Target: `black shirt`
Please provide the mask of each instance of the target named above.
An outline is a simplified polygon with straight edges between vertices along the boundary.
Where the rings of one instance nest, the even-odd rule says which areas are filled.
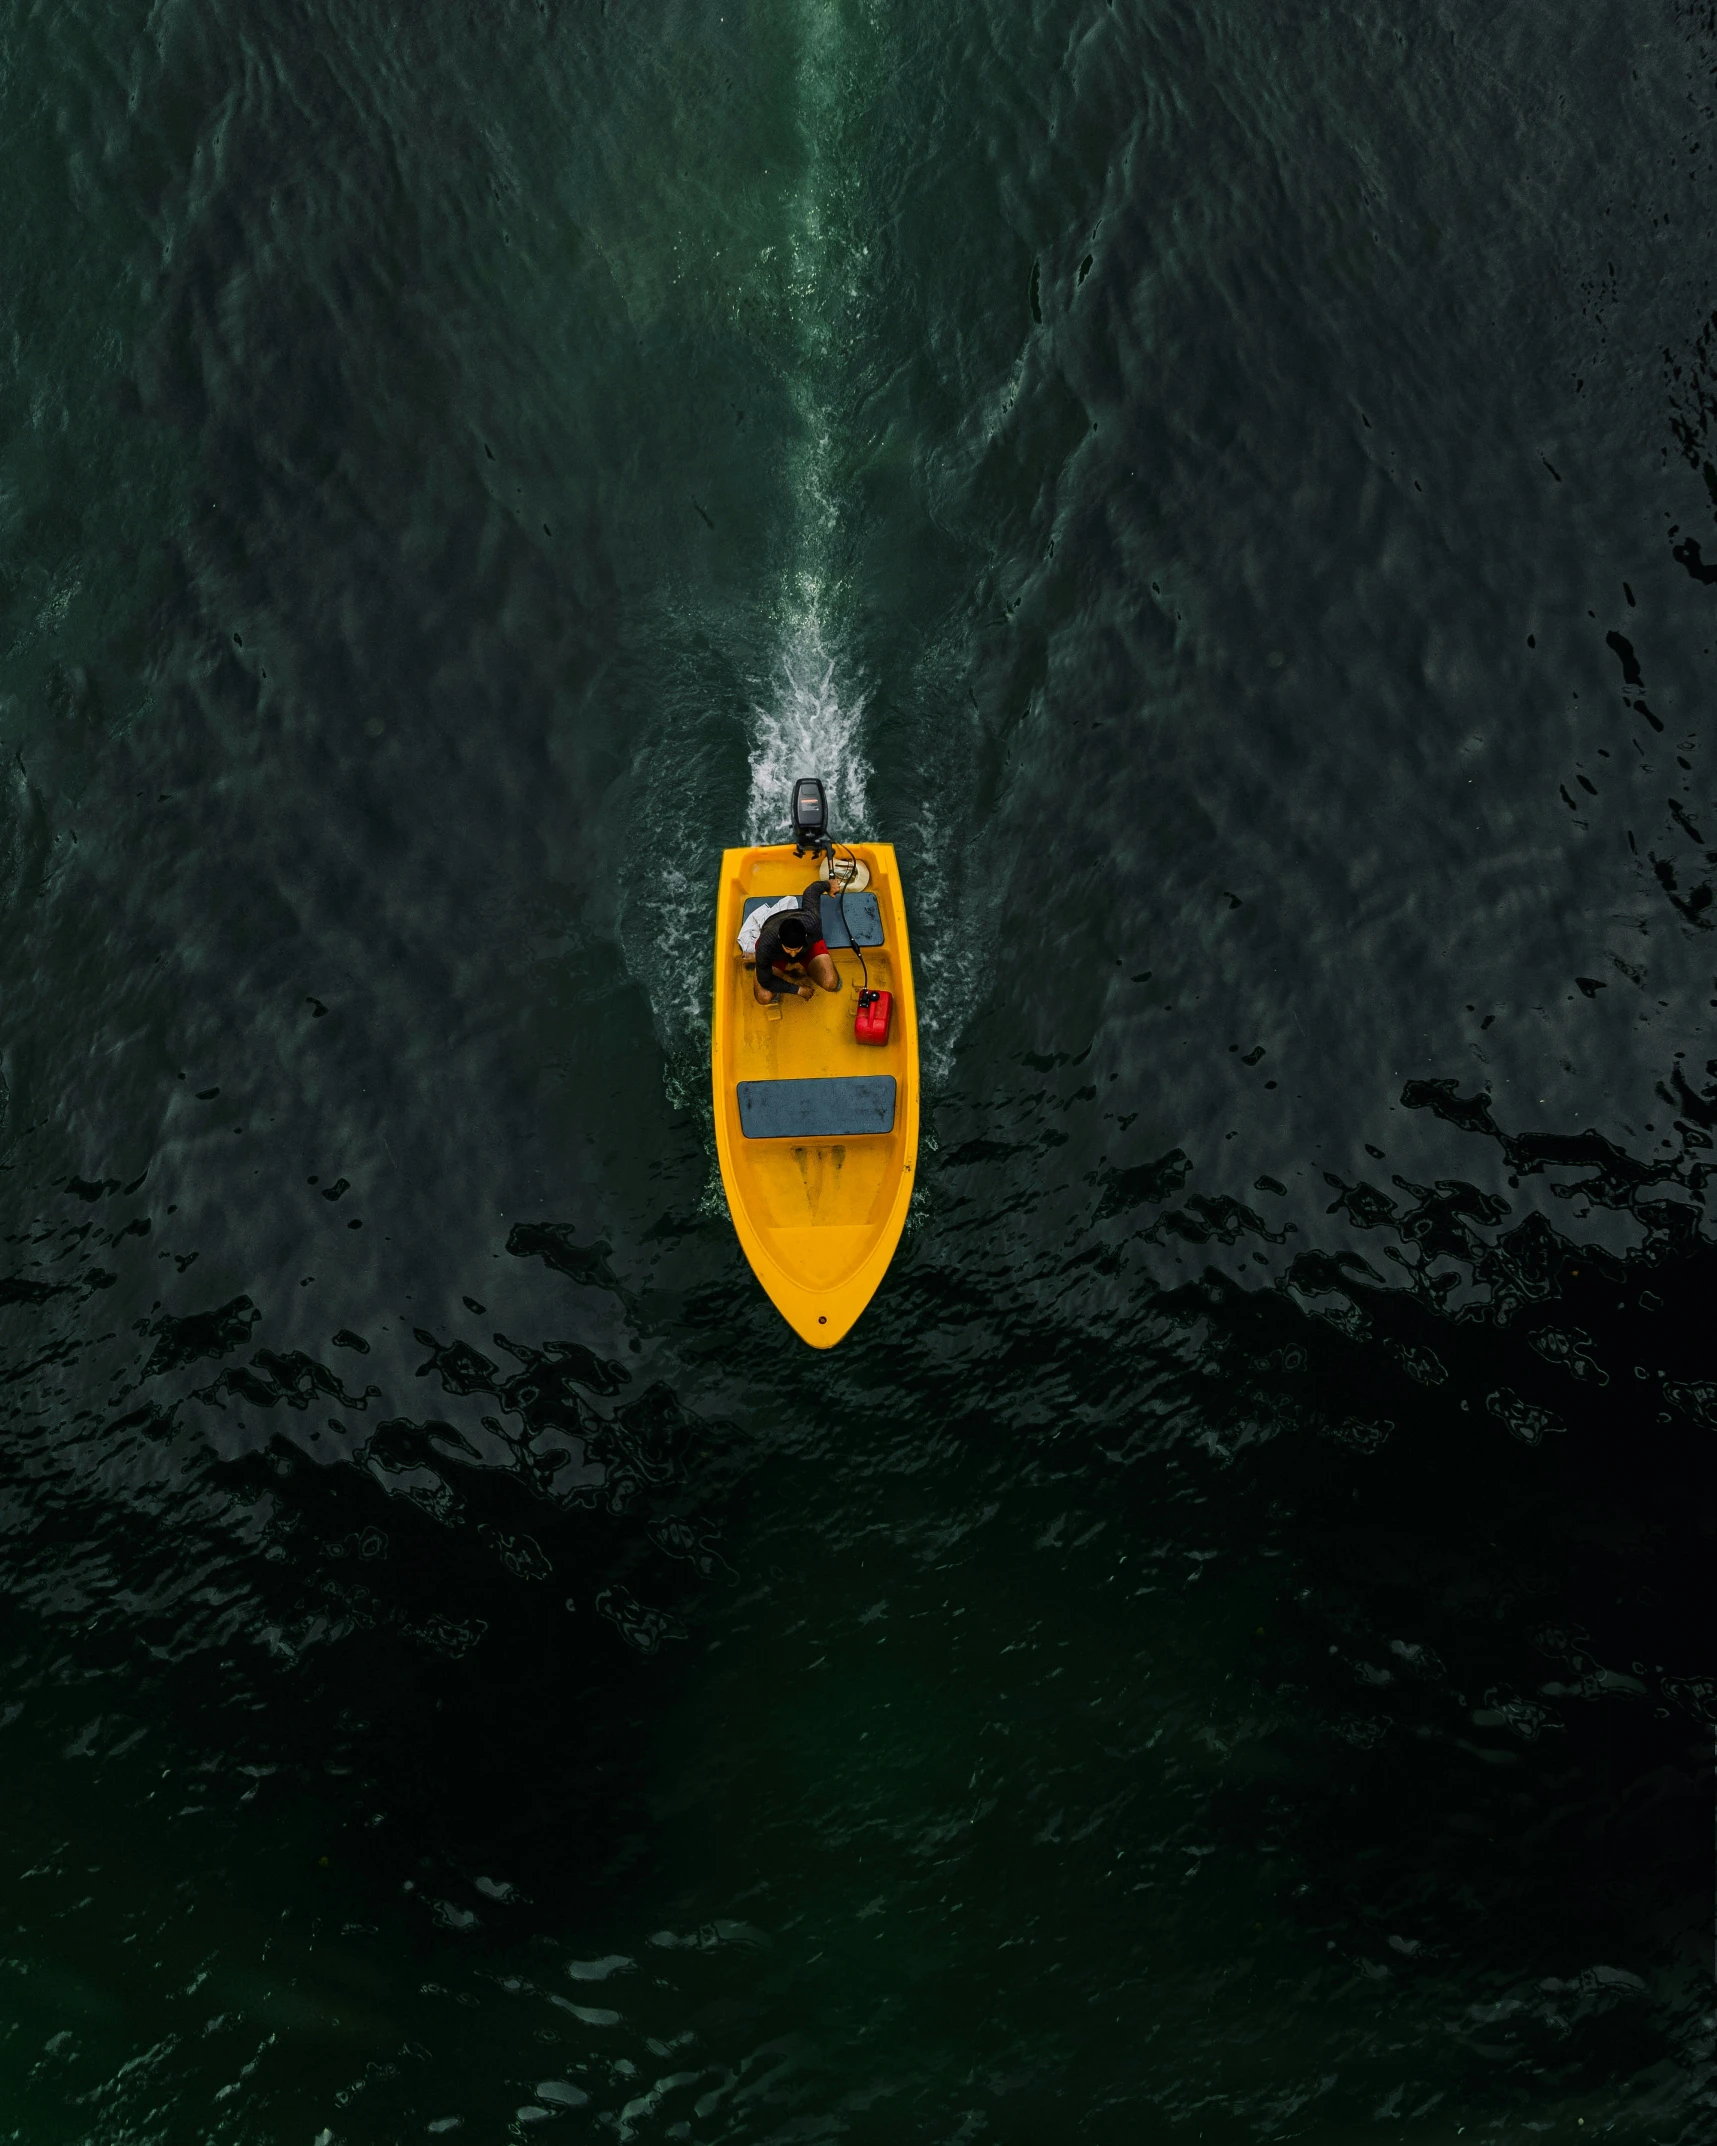
[[[803,891],[797,910],[784,910],[768,919],[759,935],[756,947],[756,972],[758,984],[778,997],[797,993],[798,983],[781,976],[776,965],[783,967],[794,961],[808,961],[813,950],[822,946],[824,937],[820,911],[820,898],[828,883],[820,878]],[[780,926],[791,918],[800,919],[808,934],[808,945],[798,954],[791,954],[781,946]]]

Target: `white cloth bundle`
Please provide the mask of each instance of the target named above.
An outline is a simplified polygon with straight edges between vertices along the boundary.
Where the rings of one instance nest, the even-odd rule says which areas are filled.
[[[800,907],[800,897],[790,894],[770,904],[753,909],[744,919],[739,930],[737,942],[743,955],[754,958],[758,939],[765,924],[772,917]]]

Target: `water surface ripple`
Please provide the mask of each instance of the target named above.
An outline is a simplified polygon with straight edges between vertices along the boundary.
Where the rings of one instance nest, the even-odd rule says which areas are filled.
[[[1678,0],[1568,9],[1269,0],[726,0],[389,8],[365,0],[10,0],[0,13],[0,106],[11,212],[0,235],[0,1387],[1,2130],[29,2146],[574,2135],[716,2142],[1605,2137],[1661,2146],[1711,2129],[1711,1479],[1717,832],[1706,712],[1717,651],[1717,282],[1700,237],[1716,121],[1717,31]],[[704,1088],[713,864],[725,842],[779,831],[786,779],[818,756],[844,828],[896,841],[909,879],[928,1080],[923,1187],[892,1275],[849,1344],[813,1363],[751,1283],[720,1203]]]

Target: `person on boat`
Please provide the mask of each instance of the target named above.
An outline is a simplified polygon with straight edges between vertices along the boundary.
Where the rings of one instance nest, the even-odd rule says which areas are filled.
[[[833,891],[829,881],[820,879],[802,892],[797,909],[782,911],[768,918],[756,941],[754,990],[758,1003],[768,1005],[791,994],[810,1001],[814,987],[835,993],[841,988],[839,976],[824,939],[820,907],[822,895]]]

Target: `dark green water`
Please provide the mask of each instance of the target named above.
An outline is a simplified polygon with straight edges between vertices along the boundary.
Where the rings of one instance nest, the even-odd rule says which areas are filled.
[[[0,2139],[119,2146],[571,2137],[802,2142],[1707,2139],[1711,2134],[1713,1232],[1717,397],[1717,32],[1704,6],[1150,0],[1056,4],[8,0],[0,14],[0,1071],[0,1374]],[[703,1062],[715,853],[777,829],[793,773],[827,778],[841,830],[895,840],[909,876],[929,1082],[921,1201],[888,1282],[848,1345],[814,1361],[749,1280],[714,1183]]]

